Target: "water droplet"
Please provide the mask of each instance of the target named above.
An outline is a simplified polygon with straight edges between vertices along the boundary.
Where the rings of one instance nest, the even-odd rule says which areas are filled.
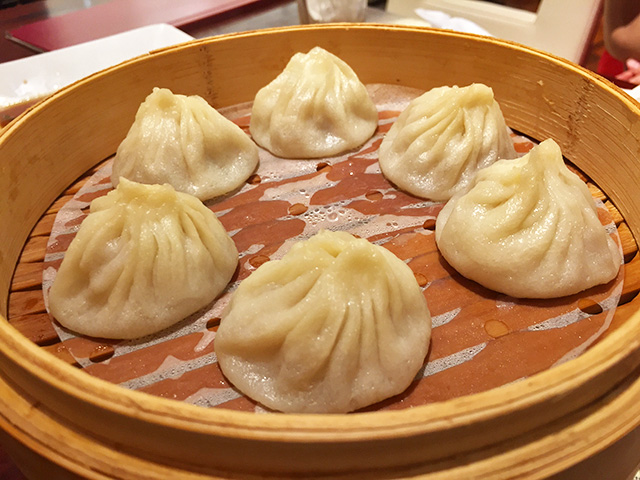
[[[307,206],[303,204],[299,203],[298,203],[291,205],[288,210],[289,214],[294,215],[299,215],[305,213],[307,210]]]
[[[414,275],[419,286],[422,287],[426,286],[428,282],[426,276],[421,273],[414,273]]]
[[[498,338],[508,334],[510,331],[509,327],[503,322],[498,320],[488,320],[484,325],[485,330],[490,336],[494,338]]]
[[[423,224],[423,228],[429,230],[435,230],[435,226],[436,222],[435,218],[429,218],[431,219],[427,219]]]
[[[377,190],[373,190],[366,193],[365,196],[367,199],[373,202],[382,200],[383,196],[383,194]]]
[[[255,268],[257,268],[268,261],[269,261],[269,257],[268,257],[264,255],[256,255],[249,260],[249,264]]]

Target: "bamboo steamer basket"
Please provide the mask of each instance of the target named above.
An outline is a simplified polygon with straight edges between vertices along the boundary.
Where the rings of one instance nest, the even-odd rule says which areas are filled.
[[[53,201],[77,178],[114,152],[130,125],[140,100],[156,85],[201,95],[217,107],[253,100],[256,91],[276,76],[293,53],[321,45],[347,61],[365,83],[385,83],[427,89],[444,84],[490,83],[510,126],[539,141],[553,135],[565,155],[605,191],[626,221],[634,237],[640,239],[640,199],[636,193],[640,173],[640,106],[615,86],[573,64],[541,52],[499,40],[422,28],[363,24],[292,27],[221,36],[164,49],[105,70],[64,89],[29,110],[3,130],[0,136],[0,220],[4,233],[0,240],[0,419],[3,443],[30,478],[111,478],[134,479],[237,477],[380,478],[421,476],[436,479],[483,478],[544,478],[589,467],[589,458],[599,452],[615,452],[607,473],[625,472],[637,459],[620,456],[615,446],[637,442],[634,430],[640,423],[640,314],[633,300],[618,311],[615,329],[578,358],[509,386],[405,410],[337,415],[257,414],[219,409],[206,409],[129,390],[92,377],[58,359],[25,338],[6,320],[12,275],[31,230]]]

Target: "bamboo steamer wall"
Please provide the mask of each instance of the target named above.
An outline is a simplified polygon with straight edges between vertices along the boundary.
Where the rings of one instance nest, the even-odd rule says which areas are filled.
[[[94,378],[58,360],[23,337],[3,318],[0,322],[0,425],[17,444],[27,446],[33,478],[43,474],[47,460],[72,473],[91,478],[205,478],[219,476],[387,477],[423,474],[429,478],[542,478],[561,471],[616,442],[640,423],[638,368],[640,364],[640,314],[634,312],[619,328],[578,358],[513,385],[448,401],[402,411],[331,415],[264,415],[200,408],[131,391]],[[0,291],[0,312],[6,317],[9,286],[20,252],[33,225],[63,190],[88,169],[114,153],[131,124],[139,104],[154,86],[169,87],[173,92],[203,95],[215,108],[252,100],[258,89],[276,77],[293,53],[321,45],[347,61],[365,83],[389,83],[428,89],[436,86],[480,82],[491,86],[510,126],[540,141],[552,135],[568,158],[590,176],[614,201],[636,238],[640,238],[640,200],[636,193],[640,170],[640,110],[638,104],[607,82],[566,61],[510,43],[467,35],[419,28],[366,25],[329,25],[250,32],[190,42],[129,61],[65,88],[12,123],[0,135]]]

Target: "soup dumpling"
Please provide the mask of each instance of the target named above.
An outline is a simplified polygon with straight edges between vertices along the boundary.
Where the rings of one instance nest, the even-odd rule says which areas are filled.
[[[599,220],[595,203],[585,183],[565,166],[559,146],[549,138],[520,159],[498,162],[479,172],[470,190],[451,199],[441,211],[436,221],[436,242],[444,258],[462,275],[488,288],[514,297],[535,298],[552,298],[573,294],[614,279],[619,271],[622,260],[620,249]]]
[[[478,171],[499,159],[511,159],[517,157],[508,128],[490,87],[482,84],[473,84],[466,87],[441,87],[432,89],[412,101],[400,115],[384,138],[379,150],[379,163],[384,176],[400,188],[416,196],[436,201],[446,201],[455,193],[466,188]]]
[[[295,53],[279,76],[257,93],[252,109],[250,131],[255,142],[275,155],[286,158],[318,158],[337,155],[360,146],[372,136],[377,128],[378,118],[377,110],[365,87],[351,68],[344,61],[320,47],[316,47],[307,53]]]
[[[229,282],[236,269],[238,258],[236,246],[212,211],[193,196],[176,191],[169,185],[144,185],[121,178],[117,189],[92,201],[89,215],[85,218],[65,255],[49,293],[49,309],[53,316],[64,326],[78,333],[95,337],[130,339],[154,333],[170,326],[207,305],[219,295]]]
[[[165,88],[155,88],[139,107],[135,120],[125,138],[118,147],[113,165],[112,184],[117,187],[120,177],[146,184],[171,184],[176,190],[193,195],[204,201],[230,192],[240,187],[255,170],[258,164],[258,148],[242,129],[222,115],[201,97],[176,94]]]
[[[272,409],[287,412],[348,412],[377,402],[402,392],[408,387],[422,366],[429,346],[431,319],[425,298],[410,268],[387,249],[346,233],[325,230],[306,241],[296,243],[282,259],[266,262],[239,285],[223,315],[215,340],[215,349],[222,372],[243,393]]]

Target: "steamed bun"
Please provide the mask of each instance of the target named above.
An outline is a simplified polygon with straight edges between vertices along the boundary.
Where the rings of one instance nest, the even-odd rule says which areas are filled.
[[[559,146],[550,138],[532,149],[528,154],[517,160],[499,161],[479,172],[470,190],[451,199],[442,210],[436,221],[436,242],[444,258],[462,275],[488,288],[514,297],[535,298],[549,298],[570,295],[614,279],[621,265],[621,254],[619,248],[600,222],[594,201],[585,183],[565,166]]]
[[[373,135],[377,127],[378,117],[377,110],[365,87],[347,63],[318,46],[307,53],[296,53],[278,77],[258,92],[254,101],[249,129],[255,142],[275,155],[286,158],[316,158],[336,155],[360,146]]]
[[[152,92],[139,107],[135,120],[125,138],[118,147],[113,165],[112,182],[116,187],[120,177],[146,184],[171,184],[176,190],[193,195],[204,201],[228,193],[240,187],[256,168],[258,163],[258,148],[238,126],[219,113],[201,97],[174,94],[167,88],[154,88]]]
[[[455,193],[466,188],[478,171],[499,159],[511,159],[517,156],[500,108],[494,98],[492,88],[482,84],[473,84],[466,87],[443,87],[435,88],[414,99],[400,115],[384,138],[379,150],[379,163],[384,176],[401,189],[422,198],[438,201],[446,201]]]
[[[234,243],[212,211],[193,196],[175,191],[170,185],[144,185],[122,178],[117,188],[105,196],[93,200],[90,210],[65,255],[49,294],[49,309],[53,316],[64,326],[78,333],[96,337],[115,338],[134,338],[157,332],[179,321],[213,301],[227,285],[236,269],[238,253]]]
[[[423,364],[429,346],[431,321],[425,298],[410,268],[388,250],[344,232],[322,231],[308,240],[296,243],[282,259],[265,263],[240,284],[223,315],[215,341],[215,348],[223,373],[240,391],[269,408],[286,412],[347,412],[375,403],[406,390]]]

